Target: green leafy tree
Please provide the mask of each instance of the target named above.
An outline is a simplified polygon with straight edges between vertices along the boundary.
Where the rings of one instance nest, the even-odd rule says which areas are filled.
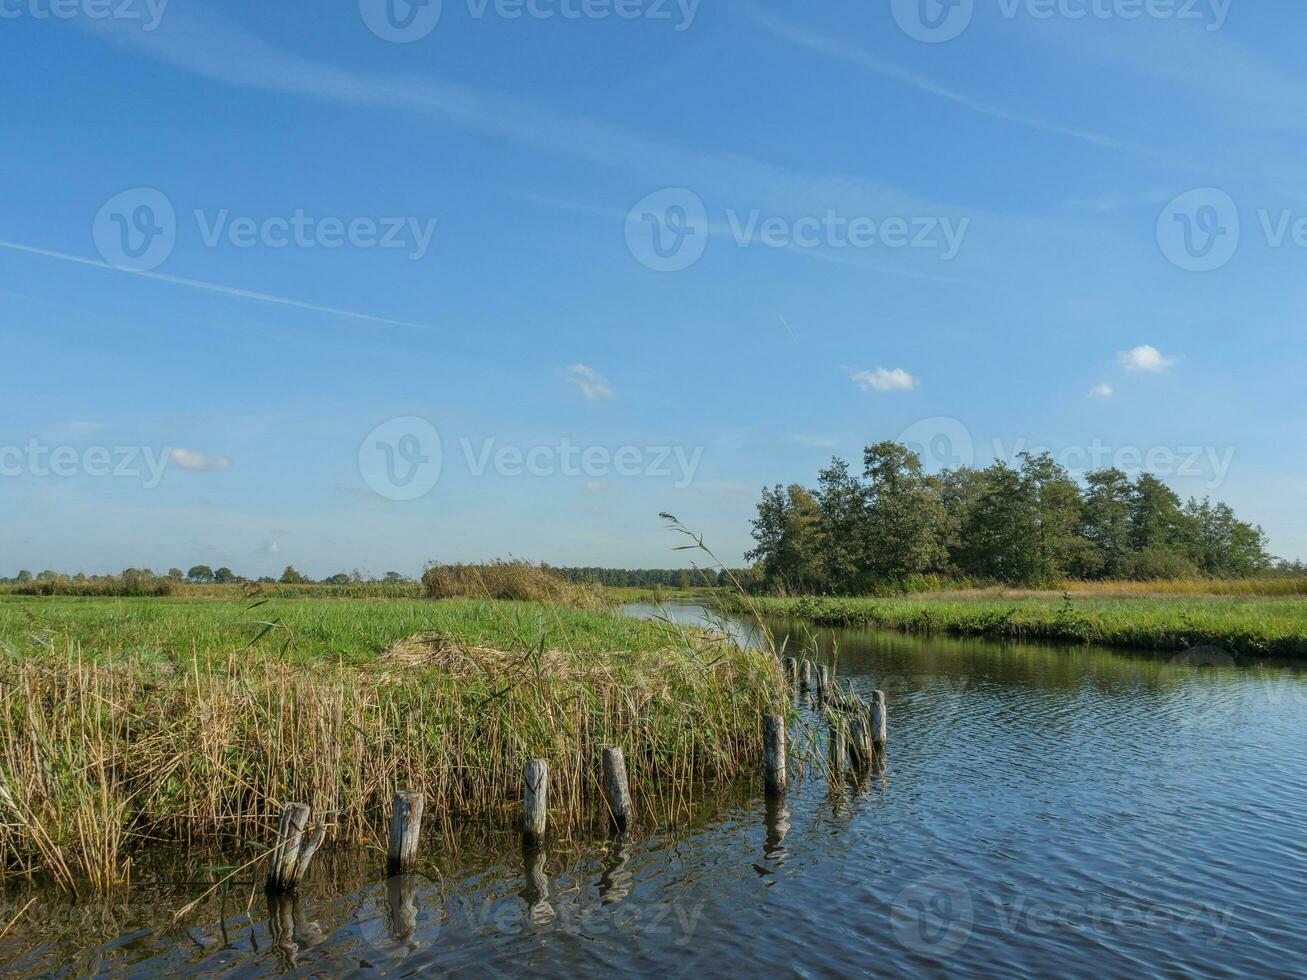
[[[1133,550],[1131,528],[1132,487],[1126,474],[1119,469],[1111,468],[1086,473],[1087,488],[1081,513],[1080,534],[1089,547],[1081,553],[1081,563],[1078,572],[1082,577],[1115,579],[1123,576]]]
[[[187,573],[188,580],[194,583],[205,583],[212,582],[214,578],[213,570],[208,565],[195,565]]]
[[[182,581],[184,578],[184,574],[181,569],[175,567],[169,569],[167,576],[170,580],[178,582]]]
[[[923,474],[918,455],[901,444],[883,441],[864,450],[864,470],[866,510],[865,569],[870,578],[878,582],[900,581],[910,576],[935,571],[942,567],[946,557],[940,536],[944,528],[944,512],[933,481]]]
[[[237,581],[237,577],[233,571],[227,567],[221,567],[213,572],[214,581],[220,584],[229,584]]]
[[[296,570],[292,566],[288,565],[283,572],[279,581],[283,584],[305,584],[308,580]]]

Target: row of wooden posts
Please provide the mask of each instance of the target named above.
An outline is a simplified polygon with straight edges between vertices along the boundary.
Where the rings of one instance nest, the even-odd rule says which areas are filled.
[[[266,891],[275,894],[291,892],[306,874],[310,861],[323,841],[326,831],[320,827],[311,832],[306,831],[312,809],[303,803],[286,803],[282,810],[266,883]],[[387,857],[387,871],[390,876],[415,870],[424,806],[424,793],[404,789],[396,794],[392,806]],[[523,836],[527,844],[534,845],[543,841],[547,827],[548,791],[548,762],[542,759],[532,759],[525,764],[523,775]],[[604,747],[602,757],[604,798],[614,827],[620,834],[631,825],[633,808],[623,751],[617,747]]]
[[[802,693],[814,693],[819,706],[829,706],[837,713],[830,723],[829,756],[833,771],[843,771],[846,755],[857,769],[871,765],[876,753],[885,750],[887,732],[886,701],[883,691],[874,690],[870,703],[839,691],[826,665],[815,668],[811,660],[786,657],[783,663],[788,682],[797,683]],[[291,892],[306,873],[311,860],[325,839],[324,827],[307,831],[312,809],[304,803],[286,803],[282,810],[266,883],[268,893]],[[403,789],[393,799],[386,867],[390,875],[412,871],[416,866],[424,803],[423,792]],[[548,788],[548,761],[534,758],[525,764],[523,774],[523,836],[528,844],[540,844],[547,830]],[[632,819],[632,801],[622,748],[609,746],[602,750],[603,793],[613,827],[620,833],[627,831]],[[787,727],[784,717],[774,713],[763,718],[764,782],[768,796],[783,796],[788,784],[787,759]]]
[[[819,706],[834,709],[829,731],[828,754],[832,772],[843,772],[846,757],[855,768],[863,769],[871,765],[877,753],[884,751],[887,741],[887,706],[884,691],[873,691],[870,703],[853,694],[840,692],[827,665],[814,665],[811,660],[785,657],[783,663],[787,682],[798,685],[800,692],[814,694]],[[779,796],[785,792],[787,785],[787,731],[785,720],[778,714],[765,718],[763,727],[765,784],[769,796]]]

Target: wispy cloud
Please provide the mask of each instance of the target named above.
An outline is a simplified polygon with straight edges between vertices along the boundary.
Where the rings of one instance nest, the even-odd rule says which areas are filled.
[[[748,5],[749,16],[755,25],[779,40],[849,64],[958,105],[974,113],[1102,147],[1126,152],[1196,169],[1191,162],[1155,149],[1106,134],[1058,123],[1010,110],[979,99],[967,92],[952,89],[839,38],[819,33]]]
[[[851,379],[864,391],[873,389],[879,392],[905,391],[914,389],[919,384],[918,379],[900,367],[890,370],[877,366],[873,371],[862,370],[851,373]]]
[[[1109,397],[1113,394],[1113,390],[1112,386],[1106,383],[1100,383],[1092,388],[1090,392],[1091,397],[1101,398],[1105,398]]]
[[[232,463],[228,457],[221,455],[210,456],[200,452],[184,448],[171,448],[168,453],[172,462],[184,469],[194,471],[217,470],[224,470],[230,468]]]
[[[108,271],[120,273],[213,293],[351,319],[429,331],[435,329],[427,325],[397,320],[349,310],[312,304],[288,298],[150,271],[127,269],[102,261],[9,241],[0,240],[0,248],[46,257]]]
[[[795,444],[816,448],[834,448],[837,444],[836,440],[828,437],[807,435],[803,434],[791,434],[785,437],[786,441]]]
[[[567,367],[564,372],[564,379],[577,387],[588,400],[608,399],[614,397],[614,392],[605,377],[593,368],[581,363],[577,363]]]
[[[1169,369],[1175,362],[1174,358],[1165,357],[1156,347],[1150,345],[1140,345],[1128,351],[1119,352],[1118,358],[1127,371],[1155,373],[1161,373]]]

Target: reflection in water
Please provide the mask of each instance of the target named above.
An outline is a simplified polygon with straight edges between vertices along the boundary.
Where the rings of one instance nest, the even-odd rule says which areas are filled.
[[[556,913],[549,901],[549,882],[546,865],[547,857],[545,847],[528,843],[523,843],[523,860],[525,876],[525,885],[519,893],[526,905],[528,918],[534,926],[544,926],[556,919]]]
[[[612,840],[605,858],[603,870],[598,885],[599,894],[604,904],[612,904],[620,902],[628,896],[632,888],[633,878],[629,865],[632,850],[630,839],[626,833],[619,833]]]
[[[385,879],[381,856],[361,849],[322,854],[296,897],[260,902],[255,876],[219,888],[179,927],[170,915],[214,880],[212,867],[239,865],[254,855],[142,853],[133,868],[138,887],[104,901],[76,901],[16,883],[0,893],[0,925],[16,920],[0,942],[0,974],[133,974],[348,975],[367,965],[388,976],[427,973],[711,976],[748,970],[816,975],[862,975],[870,963],[890,975],[1256,975],[1301,973],[1307,950],[1300,919],[1307,860],[1300,813],[1307,794],[1307,674],[1300,665],[1194,666],[1116,651],[918,637],[859,630],[821,630],[814,635],[828,664],[838,639],[840,680],[861,698],[884,689],[892,706],[892,768],[878,751],[867,773],[850,773],[834,787],[817,771],[827,750],[825,721],[805,706],[791,740],[795,765],[814,760],[781,801],[765,801],[760,782],[703,796],[684,826],[643,828],[644,835],[523,850],[516,835],[470,831],[433,855],[442,877]],[[680,609],[682,621],[702,619],[694,610]],[[34,893],[39,903],[17,915]]]
[[[766,842],[764,848],[764,856],[778,866],[784,864],[786,853],[784,842],[790,830],[790,812],[783,797],[767,797],[765,805]]]
[[[402,873],[389,876],[386,882],[386,892],[388,921],[391,934],[398,945],[409,951],[417,948],[418,944],[415,940],[417,921],[416,897],[418,877],[412,873]]]

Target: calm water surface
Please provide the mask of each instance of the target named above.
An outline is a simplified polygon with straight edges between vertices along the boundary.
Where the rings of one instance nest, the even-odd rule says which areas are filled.
[[[697,820],[620,847],[601,842],[525,854],[508,833],[438,859],[441,875],[386,882],[374,854],[348,851],[326,856],[298,900],[271,904],[247,883],[214,895],[183,926],[167,927],[167,915],[201,890],[188,882],[133,889],[110,905],[70,902],[44,893],[0,943],[0,968],[9,973],[406,975],[447,970],[473,975],[609,975],[615,971],[674,976],[800,975],[1209,976],[1307,974],[1307,674],[1302,665],[1196,666],[1116,651],[912,637],[862,630],[822,630],[815,636],[824,657],[837,656],[839,677],[858,691],[886,690],[890,706],[890,744],[883,769],[833,790],[823,778],[807,778],[777,807],[746,786],[702,802]],[[33,894],[16,890],[2,898],[0,930]],[[680,622],[701,622],[704,610],[682,604],[664,612]],[[808,635],[800,624],[777,624],[793,651]],[[193,865],[173,878],[213,879]],[[633,615],[657,615],[651,607],[629,607]]]

